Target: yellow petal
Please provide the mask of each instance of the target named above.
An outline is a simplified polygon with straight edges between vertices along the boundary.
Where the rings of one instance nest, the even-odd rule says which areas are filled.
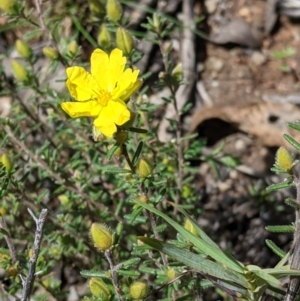
[[[73,118],[80,117],[97,117],[101,111],[102,107],[97,101],[87,101],[85,102],[65,102],[61,103],[61,106],[63,110]]]
[[[133,94],[134,94],[137,89],[141,86],[142,82],[141,80],[137,80],[135,83],[120,96],[120,100],[127,102],[125,101]]]
[[[130,118],[130,112],[127,107],[123,101],[109,101],[106,107],[103,107],[97,119],[95,119],[94,124],[104,135],[108,137],[112,137],[114,133],[116,133],[117,129],[116,124],[121,125],[127,122]]]
[[[139,72],[139,70],[132,71],[132,69],[128,68],[127,68],[119,79],[117,86],[112,93],[112,97],[113,99],[117,99],[119,98],[126,99],[121,95],[124,94],[128,97],[131,95],[128,95],[127,91],[131,89],[131,87],[135,85]]]
[[[94,124],[95,128],[97,128],[104,136],[108,137],[112,137],[117,130],[117,128],[113,121],[111,120],[105,120],[101,118],[101,116],[98,117],[98,118],[94,120]]]
[[[66,71],[68,78],[66,84],[68,88],[70,93],[76,100],[80,101],[84,101],[96,98],[97,96],[97,91],[99,91],[99,87],[95,78],[84,69],[85,68],[74,66],[76,67],[70,67],[66,69]]]
[[[108,85],[109,67],[109,59],[108,54],[103,51],[100,49],[95,49],[91,56],[91,73],[96,80],[97,80],[98,84],[102,90],[107,90]]]
[[[108,87],[108,92],[112,92],[116,86],[117,83],[120,79],[123,73],[125,66],[126,62],[126,58],[124,56],[123,58],[123,53],[120,49],[116,48],[111,52],[109,60],[109,68]]]
[[[122,125],[128,121],[130,120],[131,115],[129,110],[124,102],[119,100],[120,101],[109,101],[108,106],[104,107],[101,113],[101,116],[105,116],[105,118],[113,120],[114,123],[118,125]]]

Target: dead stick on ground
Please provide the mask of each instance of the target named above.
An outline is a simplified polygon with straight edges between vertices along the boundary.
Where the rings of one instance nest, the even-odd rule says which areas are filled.
[[[26,301],[30,299],[30,296],[34,281],[36,265],[40,249],[43,233],[43,229],[45,222],[47,216],[49,212],[48,209],[42,209],[39,218],[36,218],[33,212],[28,208],[28,211],[34,220],[36,224],[36,229],[33,248],[33,253],[29,261],[29,268],[28,275],[25,281],[21,278],[23,283],[23,287],[21,301]]]

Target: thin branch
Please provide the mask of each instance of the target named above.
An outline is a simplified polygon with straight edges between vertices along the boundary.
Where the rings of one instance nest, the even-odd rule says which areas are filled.
[[[119,284],[118,280],[117,267],[114,263],[114,262],[111,250],[106,250],[104,254],[109,264],[111,273],[111,277],[112,283],[114,287],[116,295],[119,301],[120,301],[124,300],[122,298],[123,293]]]
[[[32,217],[36,224],[36,229],[33,248],[33,253],[29,261],[29,268],[28,275],[25,281],[24,281],[22,293],[21,301],[25,301],[30,300],[30,296],[32,289],[34,281],[36,266],[40,249],[43,233],[43,229],[47,216],[49,212],[48,209],[42,209],[39,218],[36,218],[32,211],[28,208],[28,211]]]
[[[17,262],[17,260],[16,251],[13,243],[11,239],[8,235],[5,234],[4,237],[6,242],[9,249],[11,259],[13,264]],[[9,230],[5,221],[3,217],[0,217],[0,228],[4,230],[7,234],[9,234]]]
[[[53,48],[57,51],[59,55],[59,59],[62,64],[66,67],[68,67],[68,65],[63,58],[60,53],[58,47],[44,21],[42,9],[39,0],[34,0],[34,1],[36,8],[37,13],[39,18],[40,24],[41,29],[43,30],[46,36],[47,37],[48,37]]]

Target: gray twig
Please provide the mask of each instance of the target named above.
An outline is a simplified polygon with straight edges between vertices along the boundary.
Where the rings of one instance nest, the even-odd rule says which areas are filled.
[[[116,266],[114,262],[113,256],[111,250],[106,250],[104,254],[108,262],[110,267],[112,284],[113,284],[118,301],[122,301],[123,299],[122,297],[123,293],[120,287],[118,280],[117,268],[119,265]]]
[[[9,236],[5,234],[4,237],[6,242],[9,249],[11,259],[13,264],[17,262],[16,252],[15,249],[14,245]],[[3,217],[0,217],[0,228],[4,230],[8,235],[9,233],[9,231],[5,221]]]
[[[25,282],[21,279],[23,283],[23,287],[21,301],[25,301],[29,300],[34,281],[36,266],[43,234],[43,229],[45,222],[47,216],[49,212],[48,209],[42,209],[42,210],[38,219],[36,217],[32,211],[28,208],[28,211],[32,217],[36,224],[36,228],[33,249],[33,253],[29,261],[29,266],[28,277],[27,275]]]

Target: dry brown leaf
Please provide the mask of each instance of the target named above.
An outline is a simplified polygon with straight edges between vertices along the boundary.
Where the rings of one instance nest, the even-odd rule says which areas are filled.
[[[227,105],[222,107],[218,106],[200,109],[193,114],[191,124],[191,132],[195,132],[208,121],[218,119],[228,123],[228,125],[222,124],[220,131],[226,131],[225,127],[232,128],[246,133],[253,136],[259,140],[261,144],[270,147],[286,145],[286,146],[291,147],[285,140],[282,135],[285,133],[290,134],[295,139],[300,142],[300,132],[290,129],[287,125],[288,122],[294,122],[300,118],[300,111],[298,107],[289,103],[275,103],[258,101],[256,102],[242,104],[238,103]]]

